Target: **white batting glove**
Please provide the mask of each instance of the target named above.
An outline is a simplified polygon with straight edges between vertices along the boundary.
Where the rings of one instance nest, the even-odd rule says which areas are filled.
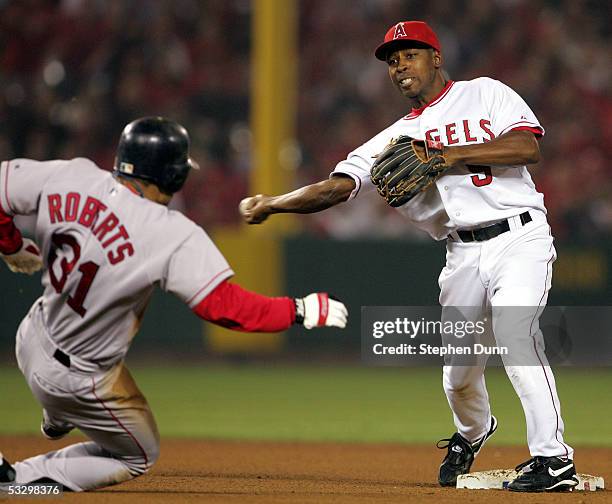
[[[312,293],[303,298],[295,298],[296,312],[296,323],[301,323],[306,329],[310,329],[314,327],[331,326],[342,328],[346,326],[348,315],[348,311],[345,305],[341,302],[332,298],[326,293]]]
[[[43,265],[42,258],[38,246],[30,239],[24,238],[22,246],[17,252],[7,255],[0,253],[0,257],[4,260],[11,271],[15,273],[24,273],[30,275],[40,270]]]

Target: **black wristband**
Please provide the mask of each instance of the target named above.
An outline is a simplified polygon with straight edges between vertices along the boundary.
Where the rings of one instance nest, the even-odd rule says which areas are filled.
[[[303,298],[294,298],[295,310],[295,324],[303,324],[305,316],[305,306]]]

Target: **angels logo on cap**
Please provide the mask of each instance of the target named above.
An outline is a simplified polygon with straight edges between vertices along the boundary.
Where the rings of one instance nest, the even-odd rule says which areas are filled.
[[[404,37],[405,38],[407,36],[402,23],[401,22],[396,25],[395,30],[393,37],[394,40],[400,38]]]
[[[419,42],[428,46],[438,51],[441,51],[441,46],[436,34],[428,24],[422,21],[402,21],[389,28],[385,36],[382,44],[375,50],[375,56],[380,60],[385,61],[388,53],[392,48],[396,47],[403,41],[409,42],[410,41]]]

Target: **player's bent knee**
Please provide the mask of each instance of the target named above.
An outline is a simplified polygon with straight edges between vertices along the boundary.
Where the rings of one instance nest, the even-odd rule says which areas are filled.
[[[159,444],[152,447],[147,450],[147,457],[144,468],[143,474],[149,471],[157,461],[159,459],[160,449]]]
[[[129,470],[130,474],[133,478],[141,476],[150,470],[157,461],[160,453],[159,444],[150,447],[139,456],[122,457],[122,461],[125,463]]]
[[[148,451],[149,468],[153,466],[157,461],[159,459],[160,451],[160,447],[159,442],[154,448]]]
[[[128,461],[124,460],[124,462],[128,467],[129,472],[132,478],[135,478],[143,475],[151,469],[155,462],[155,460],[148,460],[150,459],[144,460],[142,459],[138,461]]]

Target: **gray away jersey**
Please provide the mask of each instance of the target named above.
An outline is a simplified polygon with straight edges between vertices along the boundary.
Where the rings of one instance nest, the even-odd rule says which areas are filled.
[[[138,328],[155,285],[174,294],[191,307],[196,305],[233,272],[220,252],[204,231],[180,213],[136,195],[114,179],[111,173],[100,169],[89,159],[77,158],[72,160],[38,161],[19,159],[3,162],[0,168],[0,203],[4,212],[10,215],[36,215],[36,239],[44,259],[43,284],[43,311],[48,333],[57,346],[65,352],[105,366],[115,363],[124,357]]]

